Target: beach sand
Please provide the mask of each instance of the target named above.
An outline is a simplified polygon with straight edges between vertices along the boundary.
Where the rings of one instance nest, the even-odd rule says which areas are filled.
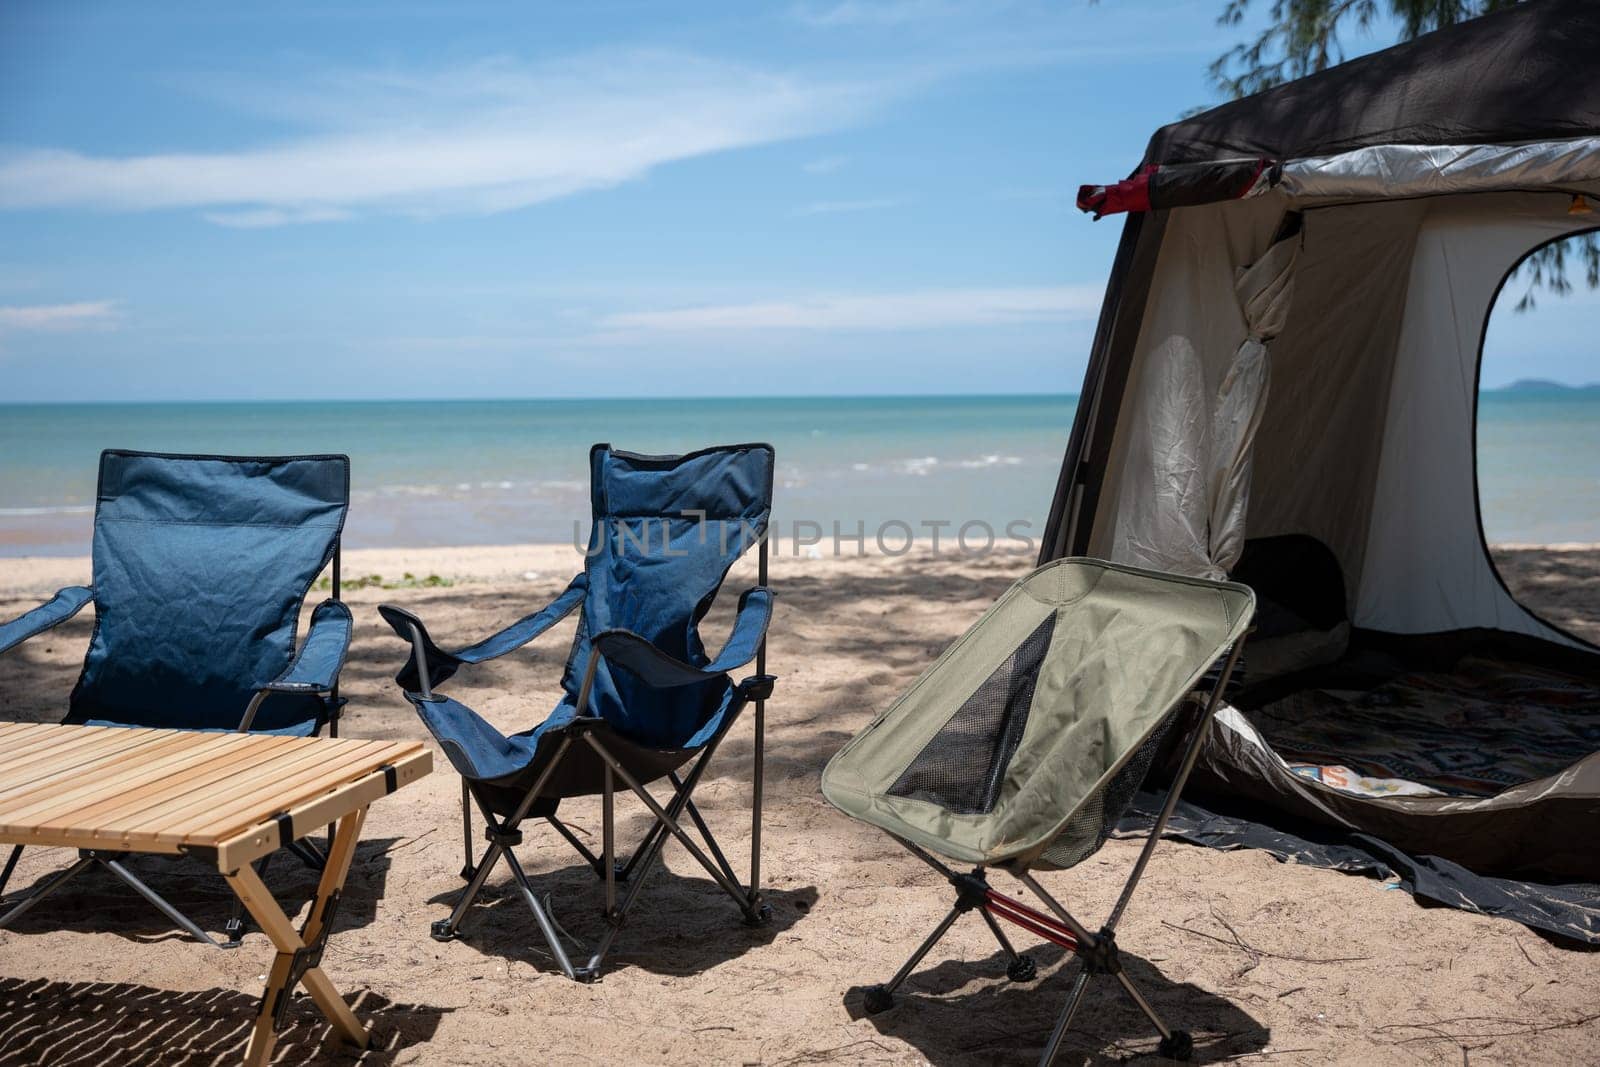
[[[841,817],[819,797],[818,774],[832,752],[900,692],[1032,562],[1022,552],[970,558],[921,552],[904,558],[777,559],[771,577],[780,597],[768,664],[782,678],[769,710],[768,787],[763,870],[776,921],[752,930],[676,843],[632,915],[602,982],[586,986],[564,980],[545,959],[531,918],[501,869],[457,943],[435,944],[426,933],[460,889],[459,782],[441,757],[432,776],[373,807],[324,967],[373,1026],[376,1050],[361,1062],[474,1065],[563,1063],[902,1064],[1032,1063],[1065,993],[1060,951],[1035,948],[1042,980],[1014,986],[983,923],[965,917],[905,987],[894,1011],[865,1018],[858,987],[887,979],[950,905],[949,889],[880,833]],[[1596,1062],[1600,954],[1559,948],[1514,923],[1421,905],[1378,881],[1276,862],[1261,852],[1222,853],[1168,842],[1159,848],[1118,936],[1132,974],[1168,1019],[1195,1032],[1200,1063],[1234,1058],[1303,1063]],[[230,953],[187,942],[121,884],[91,872],[0,936],[0,1063],[232,1063],[240,1054],[271,953],[259,933]],[[561,589],[578,561],[571,547],[351,551],[344,574],[448,578],[449,587],[350,590],[358,626],[345,678],[346,736],[421,737],[421,726],[390,680],[405,653],[373,611],[384,600],[414,608],[446,644],[474,639],[540,605]],[[1550,619],[1600,639],[1600,547],[1510,547],[1500,554],[1508,583]],[[479,669],[451,690],[508,732],[539,721],[553,702],[571,621],[527,650]],[[53,720],[61,715],[93,622],[88,613],[0,658],[0,719]],[[560,922],[588,944],[601,933],[599,886],[554,834],[531,832],[519,855],[535,880],[552,892]],[[1103,981],[1092,987],[1061,1063],[1147,1057],[1156,1043],[1144,1020]],[[737,867],[746,864],[751,736],[748,721],[735,728],[697,796]],[[1044,877],[1091,926],[1099,924],[1140,844],[1118,839],[1077,870]],[[89,579],[86,560],[0,560],[0,618],[11,618],[60,585]],[[144,860],[132,866],[215,930],[226,912],[224,884],[197,863]],[[280,1043],[277,1062],[348,1062],[303,996]],[[279,859],[267,878],[282,899],[304,902],[314,878],[291,860]],[[61,849],[28,851],[12,884],[23,889],[72,858]],[[566,801],[560,814],[586,840],[599,837],[598,803]],[[619,829],[637,835],[648,825],[637,807],[619,801]],[[724,634],[731,595],[710,620],[707,635]],[[727,588],[737,591],[752,574],[743,564]]]

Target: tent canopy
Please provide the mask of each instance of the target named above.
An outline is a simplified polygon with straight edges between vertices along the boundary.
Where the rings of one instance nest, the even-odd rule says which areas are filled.
[[[1588,0],[1536,0],[1435,32],[1160,128],[1151,139],[1142,164],[1181,164],[1254,156],[1283,160],[1338,154],[1374,145],[1468,145],[1569,139],[1600,131],[1600,94],[1594,91],[1597,43],[1600,39],[1600,5]]]

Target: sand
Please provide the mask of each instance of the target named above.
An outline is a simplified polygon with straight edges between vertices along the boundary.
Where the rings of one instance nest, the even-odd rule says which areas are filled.
[[[753,930],[676,844],[627,925],[603,982],[586,986],[564,980],[544,957],[529,913],[498,874],[458,943],[436,944],[426,934],[460,888],[459,782],[440,758],[435,775],[374,806],[324,967],[373,1025],[376,1047],[361,1062],[421,1064],[666,1063],[798,1064],[1029,1063],[1036,1057],[1067,984],[1059,951],[1035,948],[1042,979],[1026,986],[1006,982],[1003,958],[976,917],[963,919],[885,1015],[864,1017],[859,986],[886,979],[950,904],[948,890],[879,833],[841,817],[821,800],[816,783],[826,757],[906,685],[1032,561],[1020,552],[975,558],[923,553],[901,558],[777,560],[772,578],[781,595],[769,662],[782,681],[769,710],[768,804],[763,868],[775,922]],[[1325,1063],[1592,1063],[1600,1059],[1600,955],[1558,947],[1513,923],[1423,906],[1378,881],[1279,863],[1259,852],[1223,853],[1164,842],[1119,933],[1129,969],[1161,1011],[1196,1033],[1198,1061]],[[190,943],[117,882],[94,872],[0,935],[0,1064],[211,1064],[237,1061],[271,952],[259,933],[231,953]],[[421,737],[420,725],[389,680],[404,652],[373,611],[384,600],[413,607],[447,643],[478,636],[542,603],[562,587],[577,561],[570,547],[351,551],[345,574],[448,578],[449,587],[351,590],[358,629],[345,677],[347,736]],[[1515,547],[1502,553],[1508,582],[1553,619],[1592,638],[1600,633],[1600,549]],[[0,720],[59,718],[91,628],[89,614],[0,658]],[[552,703],[571,623],[519,654],[482,669],[451,690],[508,731],[538,721]],[[519,853],[569,931],[590,944],[602,931],[596,880],[549,832],[531,835]],[[1156,1043],[1142,1018],[1106,986],[1093,987],[1061,1063],[1148,1058]],[[745,865],[751,727],[738,725],[698,795],[736,866]],[[1140,845],[1123,839],[1075,870],[1044,879],[1096,926]],[[86,560],[0,560],[0,618],[12,617],[61,584],[88,580]],[[224,885],[196,862],[145,860],[133,866],[215,928],[226,912]],[[302,996],[276,1062],[350,1062]],[[312,888],[311,874],[285,858],[267,879],[292,910]],[[67,850],[29,850],[12,885],[24,889],[71,859]],[[598,804],[568,801],[561,816],[586,839],[598,837]],[[636,835],[647,825],[639,809],[620,805],[620,827]],[[724,633],[725,605],[707,632]]]

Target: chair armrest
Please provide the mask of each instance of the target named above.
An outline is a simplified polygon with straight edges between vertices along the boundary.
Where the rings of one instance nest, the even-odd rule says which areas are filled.
[[[737,617],[730,637],[718,656],[703,668],[687,663],[665,652],[637,633],[621,629],[604,631],[593,638],[593,645],[610,663],[622,666],[654,688],[669,688],[714,680],[751,661],[756,655],[770,622],[773,603],[773,591],[764,587],[755,587],[741,595]]]
[[[280,676],[261,688],[266,691],[291,692],[330,692],[336,684],[347,654],[353,630],[353,618],[348,606],[330,598],[314,609],[309,630],[296,658]]]
[[[394,605],[380,605],[379,613],[401,639],[412,645],[412,653],[406,664],[396,675],[396,681],[406,692],[421,692],[450,678],[462,665],[479,663],[509,653],[533,640],[561,620],[582,602],[587,588],[586,576],[579,574],[555,600],[537,612],[526,616],[484,640],[452,652],[440,648],[432,639],[422,621],[414,613]],[[420,672],[417,660],[419,646],[424,658]]]
[[[93,599],[93,590],[87,587],[67,587],[60,590],[48,601],[32,609],[15,619],[0,625],[0,654],[30,638],[48,630],[74,616]]]

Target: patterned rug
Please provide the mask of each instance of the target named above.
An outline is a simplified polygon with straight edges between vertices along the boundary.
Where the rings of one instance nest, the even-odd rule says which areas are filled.
[[[1456,795],[1491,796],[1510,786],[1556,773],[1600,748],[1600,688],[1585,679],[1526,665],[1485,659],[1464,659],[1452,673],[1414,673],[1360,695],[1319,690],[1303,691],[1250,712],[1248,716],[1282,757],[1293,763],[1339,766],[1375,778],[1404,780]]]

